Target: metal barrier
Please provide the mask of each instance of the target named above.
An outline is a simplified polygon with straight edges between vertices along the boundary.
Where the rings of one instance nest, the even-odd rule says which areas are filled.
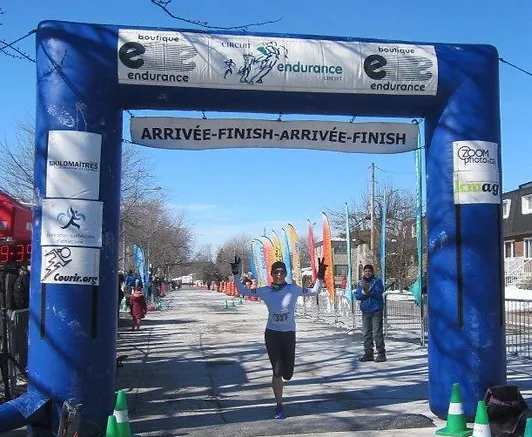
[[[385,302],[384,315],[384,333],[386,337],[399,341],[413,342],[425,348],[428,340],[428,326],[427,295],[422,295],[422,305],[418,307],[413,296],[408,293],[394,292],[387,291],[384,295]],[[297,315],[299,316],[312,319],[317,322],[323,322],[351,332],[361,328],[361,313],[357,301],[351,304],[344,294],[344,290],[338,288],[333,300],[327,295],[303,297],[298,299]],[[532,300],[516,299],[506,299],[505,303],[506,325],[506,353],[532,358]]]
[[[7,350],[0,350],[0,359],[3,363],[7,363],[7,386],[4,380],[0,381],[1,391],[7,401],[11,398],[11,389],[15,388],[19,385],[25,383],[27,376],[26,370],[27,366],[28,348],[28,333],[29,309],[11,311],[6,321],[7,333],[3,332],[3,323],[0,323],[0,337],[3,341],[5,335],[7,335]]]
[[[507,353],[515,354],[527,357],[531,357],[532,325],[532,301],[520,299],[506,299],[505,303],[506,333],[506,347]]]

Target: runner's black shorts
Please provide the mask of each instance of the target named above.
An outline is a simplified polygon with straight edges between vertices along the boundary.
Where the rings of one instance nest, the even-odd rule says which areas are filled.
[[[265,334],[265,343],[269,359],[271,363],[274,376],[281,377],[286,380],[290,380],[293,376],[295,359],[295,344],[296,340],[295,331],[284,332],[266,329]]]

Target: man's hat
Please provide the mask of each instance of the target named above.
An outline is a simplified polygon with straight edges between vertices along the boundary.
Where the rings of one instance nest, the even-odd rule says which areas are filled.
[[[271,270],[272,274],[276,269],[280,269],[281,267],[286,273],[286,266],[284,262],[280,261],[277,261],[272,264]]]

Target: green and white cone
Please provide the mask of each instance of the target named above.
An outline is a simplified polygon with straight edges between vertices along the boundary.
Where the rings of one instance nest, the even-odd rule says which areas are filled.
[[[446,426],[436,431],[436,435],[463,437],[471,436],[474,430],[467,428],[463,408],[459,384],[455,383],[452,387],[451,396],[449,406]]]
[[[491,433],[487,411],[486,405],[485,401],[478,401],[474,425],[473,432],[473,437],[491,437]]]
[[[107,425],[105,437],[118,437],[118,428],[116,419],[114,415],[109,415]]]
[[[132,437],[129,419],[128,414],[128,410],[126,396],[125,392],[122,390],[118,390],[114,413],[113,414],[116,419],[118,432],[117,437]]]
[[[524,434],[524,436],[522,437],[532,437],[532,418],[527,418],[526,423]]]

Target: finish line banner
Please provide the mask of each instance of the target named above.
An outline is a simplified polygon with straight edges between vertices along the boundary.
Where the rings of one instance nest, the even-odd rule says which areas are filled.
[[[324,150],[353,153],[375,153],[379,154],[399,153],[413,150],[417,148],[419,131],[418,126],[410,123],[360,123],[305,121],[282,121],[235,119],[202,119],[159,117],[131,117],[131,140],[135,143],[155,148],[172,149],[200,150],[230,148],[282,148]]]

